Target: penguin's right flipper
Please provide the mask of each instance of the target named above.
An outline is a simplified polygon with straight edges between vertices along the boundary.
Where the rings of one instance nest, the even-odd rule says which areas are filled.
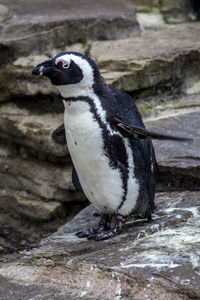
[[[60,125],[57,129],[53,131],[52,135],[52,139],[58,144],[62,145],[66,145],[67,144],[66,140],[65,131],[64,124],[63,124],[61,125]]]
[[[83,192],[83,190],[79,180],[78,175],[74,166],[73,165],[72,172],[72,182],[77,191]]]
[[[66,145],[67,144],[66,140],[64,124],[61,124],[54,132],[53,130],[52,136],[53,140],[58,144],[62,145]],[[74,166],[72,168],[72,182],[77,191],[79,191],[83,192],[83,190],[79,180],[78,175]]]

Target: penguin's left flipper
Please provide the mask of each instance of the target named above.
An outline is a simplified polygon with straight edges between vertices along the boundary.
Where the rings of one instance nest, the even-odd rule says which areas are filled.
[[[66,145],[67,144],[66,140],[65,131],[64,124],[63,124],[61,125],[60,125],[57,129],[53,131],[52,135],[52,139],[58,144],[62,145]]]
[[[128,137],[132,136],[133,137],[137,139],[144,139],[149,138],[154,139],[165,140],[184,141],[191,141],[194,139],[186,137],[174,136],[159,133],[149,130],[145,129],[147,128],[142,128],[135,126],[131,126],[127,124],[116,118],[115,121],[115,129],[117,126],[117,128],[123,136]]]

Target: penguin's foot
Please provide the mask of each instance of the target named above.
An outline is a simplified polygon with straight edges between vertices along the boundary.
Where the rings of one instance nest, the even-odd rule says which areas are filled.
[[[97,227],[86,229],[82,231],[76,233],[76,234],[79,238],[83,238],[91,236],[95,234],[100,233],[107,230],[107,232],[110,228],[111,224],[112,215],[102,214],[101,217],[100,221]]]
[[[119,215],[117,215],[116,220],[115,226],[111,229],[95,232],[94,233],[87,236],[88,240],[92,240],[99,241],[111,238],[112,237],[119,234],[123,225],[126,221],[126,220],[123,216]]]

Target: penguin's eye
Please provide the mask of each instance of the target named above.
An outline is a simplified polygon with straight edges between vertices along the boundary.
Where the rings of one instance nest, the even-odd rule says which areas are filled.
[[[70,66],[70,62],[68,62],[65,60],[61,58],[57,58],[57,61],[56,59],[55,64],[59,67],[64,69],[68,69]]]
[[[70,65],[69,63],[63,63],[62,67],[65,69],[68,69]]]

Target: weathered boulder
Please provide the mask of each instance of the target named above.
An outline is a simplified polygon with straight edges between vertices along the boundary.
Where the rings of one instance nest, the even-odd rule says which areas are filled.
[[[160,10],[161,12],[164,16],[166,22],[169,23],[181,23],[194,20],[197,17],[193,8],[193,4],[191,0],[180,0],[176,1],[170,0],[162,0],[160,6]]]
[[[19,107],[16,103],[7,103],[0,106],[0,137],[5,139],[13,143],[23,145],[35,150],[35,151],[42,152],[46,154],[53,155],[59,157],[66,157],[67,153],[63,146],[56,144],[52,138],[52,133],[57,127],[63,123],[63,113],[57,114],[53,112],[47,114],[38,102],[38,114],[31,110],[31,101],[38,101],[35,99],[27,99],[28,103],[29,109]],[[48,106],[48,102],[46,99],[46,106]],[[58,102],[62,100],[57,99]],[[35,106],[37,107],[37,103]]]
[[[144,32],[142,36],[120,40],[91,42],[88,48],[80,48],[79,44],[74,46],[74,49],[86,53],[96,61],[101,71],[106,83],[111,84],[126,91],[130,92],[147,89],[152,89],[160,85],[171,91],[177,90],[192,93],[196,93],[200,91],[199,83],[200,65],[200,44],[199,40],[200,34],[200,23],[178,25],[172,28],[166,28],[158,30]],[[11,97],[28,96],[33,96],[39,93],[46,95],[57,93],[56,89],[49,83],[48,79],[44,78],[38,79],[31,75],[31,71],[34,66],[55,54],[60,52],[64,48],[60,48],[55,51],[53,48],[45,57],[41,50],[40,55],[30,52],[27,58],[23,55],[10,63],[3,66],[0,71],[0,76],[2,87],[2,91],[0,101],[7,100]],[[70,50],[70,46],[65,49]]]
[[[200,126],[200,107],[196,107],[196,112],[180,114],[178,113],[173,116],[163,117],[161,116],[156,119],[147,121],[145,123],[148,128],[166,134],[189,137],[193,139],[193,141],[180,142],[172,141],[154,141],[155,150],[159,166],[160,174],[158,180],[158,188],[171,190],[174,189],[186,189],[199,190],[200,184],[200,139],[198,134]]]
[[[154,16],[162,14],[163,18],[166,23],[172,23],[174,24],[181,23],[189,21],[193,21],[197,19],[198,13],[194,4],[194,1],[190,0],[179,0],[175,1],[171,0],[159,0],[161,1],[155,0],[132,0],[132,2],[136,5],[136,9],[139,15],[141,14],[146,15],[146,19],[150,18]]]
[[[52,299],[67,299],[71,297],[75,299],[157,299],[161,300],[168,299],[174,299],[183,300],[200,298],[200,263],[199,259],[200,251],[199,244],[200,240],[199,233],[200,218],[199,203],[199,192],[175,192],[157,194],[156,201],[157,209],[152,223],[144,223],[140,220],[131,221],[126,224],[121,234],[109,240],[100,242],[88,241],[84,239],[79,239],[73,234],[79,229],[94,225],[98,221],[93,217],[94,210],[91,206],[85,209],[70,222],[64,226],[56,233],[42,241],[39,248],[27,253],[25,257],[19,261],[1,265],[0,269],[1,281],[1,295],[8,300],[13,299],[12,293],[16,294],[14,299],[24,299],[32,291],[32,297],[44,299],[48,287],[51,289],[48,296]]]
[[[22,255],[21,251],[25,249],[30,249],[37,246],[41,239],[55,232],[59,227],[73,218],[81,209],[85,207],[84,203],[68,203],[67,208],[56,201],[50,202],[41,201],[40,199],[30,194],[23,192],[15,191],[1,190],[0,193],[0,256],[0,262],[3,262],[15,260],[17,257],[21,257]]]
[[[9,18],[10,17],[10,13],[9,9],[6,5],[0,4],[0,22],[2,22]]]
[[[200,31],[200,22],[193,24],[186,24],[164,29],[144,32],[143,36],[130,39],[113,41],[112,43],[107,41],[93,43],[91,47],[90,54],[97,63],[101,70],[104,78],[107,83],[130,92],[155,87],[159,85],[164,85],[172,90],[176,87],[185,89],[184,83],[189,77],[191,86],[195,83],[199,81],[200,41],[199,43]]]
[[[16,213],[23,216],[24,217],[37,221],[45,221],[62,215],[63,211],[63,207],[61,203],[54,201],[49,202],[51,201],[45,202],[43,199],[43,201],[39,198],[28,193],[23,191],[4,190],[0,190],[0,208],[5,210],[11,210]]]
[[[135,5],[129,1],[115,0],[110,1],[102,0],[100,4],[98,0],[87,0],[83,2],[80,0],[76,0],[72,2],[68,0],[52,1],[54,0],[39,0],[33,1],[20,0],[15,3],[10,0],[2,0],[1,3],[7,6],[11,13],[10,18],[4,20],[0,25],[0,42],[4,54],[4,58],[10,60],[14,57],[8,57],[11,50],[16,58],[20,54],[24,56],[32,52],[42,53],[50,49],[61,48],[73,43],[80,42],[84,42],[88,40],[125,38],[138,35],[139,29],[135,14]]]
[[[142,115],[145,122],[159,120],[159,119],[182,115],[194,112],[199,111],[200,107],[200,95],[198,94],[187,95],[183,94],[177,94],[170,96],[166,94],[160,89],[157,94],[149,97],[143,97],[136,99],[133,97],[136,103],[139,110]]]
[[[31,159],[27,160],[22,158],[17,155],[13,155],[13,148],[11,145],[7,146],[8,145],[2,144],[0,150],[0,188],[5,189],[5,188],[17,190],[21,191],[25,191],[32,194],[43,198],[47,200],[67,201],[80,200],[82,199],[82,195],[78,192],[76,192],[72,183],[71,178],[71,166],[64,164],[55,164],[50,162]]]

